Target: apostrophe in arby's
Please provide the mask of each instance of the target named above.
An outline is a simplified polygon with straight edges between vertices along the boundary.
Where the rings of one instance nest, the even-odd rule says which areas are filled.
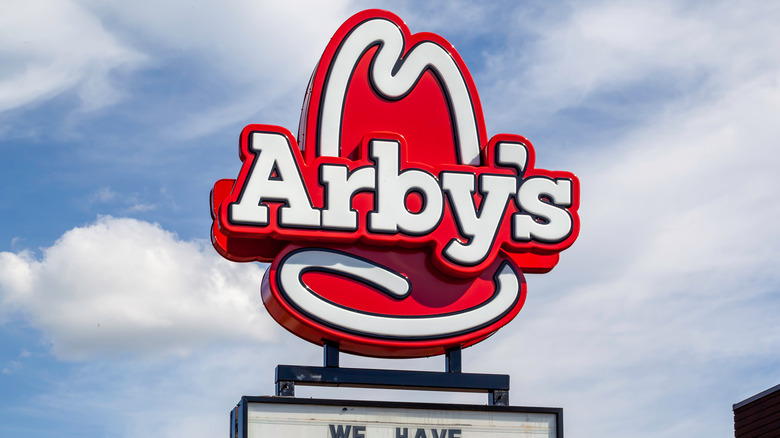
[[[489,336],[516,316],[527,296],[523,273],[545,273],[557,265],[559,252],[572,245],[578,234],[579,181],[572,173],[536,169],[534,145],[518,134],[500,134],[488,139],[477,89],[460,55],[443,37],[429,33],[412,34],[400,18],[386,11],[368,10],[347,19],[331,39],[310,81],[297,138],[282,126],[248,125],[240,135],[240,158],[243,164],[236,180],[219,180],[212,189],[213,243],[218,252],[232,261],[256,261],[272,263],[262,281],[262,299],[270,314],[289,331],[318,345],[331,340],[345,352],[380,357],[416,357],[443,354],[448,348],[469,346]]]

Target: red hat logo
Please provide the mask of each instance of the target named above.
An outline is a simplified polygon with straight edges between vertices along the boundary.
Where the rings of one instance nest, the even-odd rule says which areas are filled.
[[[314,343],[336,342],[342,351],[374,356],[413,357],[434,355],[481,341],[511,320],[522,307],[526,294],[523,272],[545,273],[556,265],[559,252],[573,244],[578,232],[579,181],[572,173],[536,169],[533,145],[520,135],[500,134],[488,140],[476,87],[462,59],[451,45],[438,35],[427,33],[411,34],[400,18],[388,12],[375,10],[360,12],[343,24],[329,43],[313,75],[306,96],[297,139],[283,127],[250,124],[241,133],[240,156],[243,164],[237,180],[219,180],[212,191],[213,243],[218,252],[230,260],[271,262],[262,283],[262,298],[270,314],[288,330]]]

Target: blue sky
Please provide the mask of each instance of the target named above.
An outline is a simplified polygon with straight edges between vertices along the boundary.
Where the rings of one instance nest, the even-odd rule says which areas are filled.
[[[209,244],[208,192],[215,180],[238,175],[237,139],[248,123],[278,124],[295,132],[307,80],[328,40],[343,21],[359,10],[377,6],[400,14],[413,32],[432,31],[452,41],[469,66],[482,100],[489,135],[508,131],[533,140],[541,168],[573,171],[581,179],[581,235],[550,274],[529,276],[528,302],[515,320],[487,341],[464,351],[464,371],[511,374],[513,404],[564,407],[567,435],[582,437],[732,436],[731,405],[780,382],[780,231],[778,227],[780,108],[780,7],[770,2],[457,2],[273,2],[250,2],[2,0],[0,20],[0,436],[121,437],[218,436],[227,432],[227,412],[242,395],[271,395],[276,363],[319,365],[322,351],[277,327],[262,307],[258,288],[264,266],[223,261]],[[427,393],[402,394],[352,390],[338,396],[484,403],[483,396]],[[344,356],[343,365],[443,370],[443,358],[391,361]],[[336,396],[332,390],[301,389],[301,396]]]

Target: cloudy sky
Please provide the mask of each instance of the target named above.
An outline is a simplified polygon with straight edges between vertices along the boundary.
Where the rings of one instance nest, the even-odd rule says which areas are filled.
[[[567,437],[732,437],[732,404],[780,383],[780,188],[780,4],[760,1],[492,2],[347,2],[184,1],[2,0],[0,4],[0,383],[0,435],[35,437],[225,437],[229,410],[242,395],[272,395],[274,366],[279,363],[319,365],[322,351],[284,331],[265,313],[258,290],[264,265],[231,263],[220,258],[209,244],[208,192],[214,181],[238,175],[237,138],[248,123],[277,124],[295,132],[307,80],[328,40],[343,21],[359,10],[377,6],[400,14],[413,32],[434,31],[453,43],[469,66],[482,100],[489,135],[506,132],[524,135],[535,143],[539,167],[572,171],[581,178],[581,235],[550,274],[529,276],[528,301],[518,317],[488,341],[464,351],[464,371],[511,374],[511,404],[563,407]],[[338,396],[485,403],[485,396],[426,393],[403,394],[353,390]],[[343,356],[342,365],[440,370],[443,358],[389,361]],[[301,396],[333,397],[334,391],[301,388]]]

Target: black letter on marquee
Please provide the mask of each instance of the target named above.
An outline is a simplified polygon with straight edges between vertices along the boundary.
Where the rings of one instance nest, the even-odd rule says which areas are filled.
[[[353,438],[365,438],[365,433],[366,427],[364,426],[354,426],[353,431]]]
[[[347,425],[346,428],[342,425],[338,425],[337,429],[335,425],[329,425],[331,437],[334,438],[349,438],[349,434],[351,429],[351,425]]]
[[[404,432],[401,432],[401,428],[396,427],[396,438],[408,438],[408,428],[404,428],[403,431]]]
[[[449,430],[449,438],[461,438],[461,430],[459,429],[453,429]]]
[[[415,438],[427,438],[427,436],[424,429],[417,429],[415,436]]]

